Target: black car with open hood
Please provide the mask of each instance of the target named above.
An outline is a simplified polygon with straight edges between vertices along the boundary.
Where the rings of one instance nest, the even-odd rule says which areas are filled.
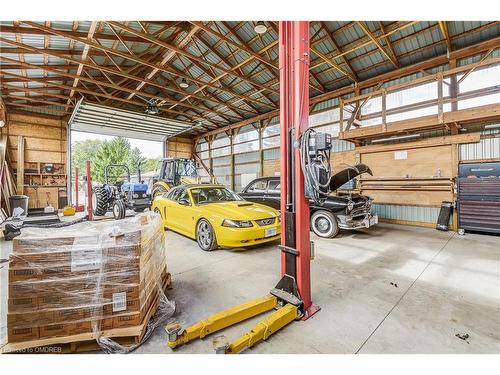
[[[349,230],[364,228],[368,228],[378,223],[378,216],[371,213],[371,209],[372,199],[366,196],[352,193],[344,193],[328,196],[321,206],[310,200],[310,208],[311,228],[318,236],[326,238],[332,238],[336,236],[341,228]],[[267,205],[280,210],[280,176],[258,178],[250,182],[242,191],[239,195],[246,200]],[[364,164],[358,164],[342,170],[332,176],[330,182],[330,187],[333,192],[359,175],[366,173],[372,175],[370,168]]]

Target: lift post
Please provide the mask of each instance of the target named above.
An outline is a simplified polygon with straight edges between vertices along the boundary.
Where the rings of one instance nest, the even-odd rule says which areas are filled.
[[[167,325],[168,345],[171,349],[195,339],[200,338],[271,310],[276,310],[258,323],[250,330],[231,343],[223,336],[216,337],[213,342],[216,353],[233,354],[251,347],[258,342],[266,339],[271,335],[295,320],[306,319],[319,311],[319,307],[313,304],[311,298],[310,266],[311,258],[311,245],[309,233],[309,202],[305,195],[304,176],[301,165],[299,142],[302,133],[308,128],[309,108],[309,21],[279,21],[279,43],[281,148],[281,225],[283,234],[281,240],[281,279],[268,295],[218,312],[184,329],[178,322]]]
[[[282,233],[281,244],[281,266],[282,282],[288,281],[296,283],[299,297],[303,303],[302,310],[305,320],[320,309],[312,303],[310,270],[311,250],[309,220],[309,202],[305,195],[304,176],[300,162],[300,151],[298,144],[302,133],[308,128],[309,112],[309,21],[280,21],[279,26],[280,112],[280,132],[282,136],[280,140],[280,156]]]

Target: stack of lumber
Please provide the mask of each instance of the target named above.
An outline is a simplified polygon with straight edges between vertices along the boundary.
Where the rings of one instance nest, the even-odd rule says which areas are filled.
[[[163,289],[169,281],[166,264],[164,244],[164,233],[159,215],[145,213],[129,219],[109,222],[88,222],[54,230],[35,228],[25,229],[20,237],[15,239],[9,265],[9,282],[7,328],[7,350],[11,351],[60,343],[81,342],[99,337],[133,336],[137,342],[141,340],[150,317],[156,312]]]
[[[7,150],[8,148],[8,137],[5,135],[0,135],[0,223],[4,221],[7,217],[11,215],[10,208],[9,200],[10,196],[15,195],[17,190],[16,189],[16,185],[14,181],[10,163]]]

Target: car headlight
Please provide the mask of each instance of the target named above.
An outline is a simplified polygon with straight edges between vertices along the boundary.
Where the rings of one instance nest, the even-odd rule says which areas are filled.
[[[246,228],[251,227],[254,225],[250,222],[252,221],[245,220],[241,221],[228,219],[224,219],[226,220],[223,220],[222,226],[226,227],[237,228]]]
[[[354,207],[354,203],[353,201],[349,201],[347,205],[347,207],[348,211],[352,211],[352,210]]]

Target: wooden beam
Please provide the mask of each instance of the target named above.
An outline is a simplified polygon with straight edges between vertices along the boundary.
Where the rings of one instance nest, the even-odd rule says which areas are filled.
[[[334,47],[336,51],[340,54],[342,54],[342,51],[340,47],[333,36],[331,35],[327,26],[324,21],[320,21],[319,23],[320,27],[324,31],[327,36],[327,38]],[[352,77],[351,77],[356,83],[360,80],[359,79],[350,62],[343,54],[340,58],[346,65],[348,67]]]
[[[140,107],[140,108],[144,108],[144,103],[136,101],[124,99],[120,97],[112,96],[111,95],[93,91],[80,88],[72,88],[74,87],[59,84],[55,84],[52,86],[60,88],[64,90],[69,90],[73,89],[77,92],[89,95],[94,95],[114,100]],[[175,111],[171,110],[164,110],[167,112],[193,119],[199,121],[205,121],[211,123],[213,122],[205,117],[202,117],[198,115],[193,115],[186,112]],[[27,88],[31,91],[36,91],[41,88]],[[46,90],[43,87],[42,90]],[[11,75],[10,73],[7,74]]]
[[[202,64],[212,67],[230,75],[233,75],[246,82],[252,85],[277,94],[278,92],[266,86],[254,81],[252,81],[243,76],[236,73],[232,70],[228,70],[217,65],[211,63],[174,45],[165,42],[149,34],[142,32],[140,32],[132,28],[127,27],[120,23],[112,21],[108,21],[113,25],[123,29],[129,33],[140,37],[149,42],[163,47],[171,50],[179,54],[184,56],[192,61],[196,61]]]
[[[384,37],[387,46],[388,46],[392,56],[394,57],[396,63],[398,68],[400,68],[401,67],[399,62],[394,48],[393,45],[390,40],[389,36],[385,36]],[[383,35],[387,34],[386,33],[386,31],[385,26],[384,26],[382,21],[379,21],[379,23],[380,29]]]
[[[168,74],[189,80],[197,85],[205,87],[209,87],[229,93],[231,95],[240,97],[247,100],[252,100],[264,106],[269,107],[269,104],[256,99],[250,99],[244,95],[238,94],[236,92],[224,89],[216,86],[212,83],[208,83],[194,78],[186,74],[182,74],[175,71],[151,62],[127,54],[110,48],[105,47],[97,43],[73,36],[69,33],[45,27],[36,23],[28,21],[22,21],[25,23],[33,27],[38,28],[52,34],[64,37],[71,40],[71,39],[81,43],[90,45],[92,47],[129,60],[148,66],[152,68],[156,68]],[[0,38],[3,42],[5,40],[10,41],[4,38]],[[77,62],[84,64],[87,62],[80,62]],[[99,69],[98,64],[95,68]]]
[[[397,68],[399,68],[399,66],[395,58],[388,53],[381,44],[375,36],[369,29],[367,25],[362,21],[357,21],[357,24],[363,31],[372,41],[387,59]]]
[[[95,30],[99,23],[96,21],[92,21],[90,25],[87,37],[88,40],[92,40]],[[87,59],[87,55],[90,49],[90,45],[86,44],[85,44],[81,57],[81,61],[85,61]],[[84,66],[81,62],[78,66],[76,75],[79,77],[82,73]],[[74,90],[71,90],[66,104],[70,104],[73,96],[75,92]],[[79,78],[75,78],[73,83],[73,87],[77,87],[78,85]]]
[[[338,139],[349,140],[355,140],[373,138],[380,136],[395,135],[403,132],[423,130],[444,127],[444,124],[459,122],[472,122],[477,123],[483,121],[494,119],[500,119],[500,104],[492,104],[450,112],[445,112],[442,116],[443,118],[442,123],[436,115],[423,116],[412,119],[393,122],[387,124],[387,131],[383,132],[383,125],[377,125],[355,129],[340,134]]]
[[[249,48],[245,46],[235,42],[229,38],[214,30],[201,22],[189,21],[193,24],[197,26],[204,31],[225,42],[234,46],[240,50],[243,51],[253,58],[258,60],[267,65],[271,68],[277,70],[278,68],[276,65],[268,61],[259,54],[256,53]],[[276,41],[271,44],[275,46],[279,43]]]
[[[177,47],[182,48],[190,42],[192,37],[200,30],[195,25],[189,32],[179,43]],[[175,56],[176,52],[174,51],[169,51],[164,57],[159,64],[161,66],[165,65]],[[150,80],[160,71],[155,67],[151,72],[146,75],[146,80]],[[144,82],[139,83],[135,89],[136,91],[140,91],[147,81],[142,81]],[[131,99],[136,93],[131,93],[126,99]]]
[[[440,146],[453,144],[476,143],[480,141],[480,134],[476,132],[477,133],[464,134],[449,136],[434,137],[421,140],[383,145],[374,145],[360,146],[355,148],[355,152],[363,154],[396,150],[423,148]]]
[[[94,64],[87,61],[82,63],[88,67],[110,73],[111,74],[119,75],[135,81],[141,82],[145,81],[149,85],[162,89],[175,92],[175,93],[184,94],[183,92],[167,86],[161,85],[153,81],[144,79],[130,74]],[[52,65],[45,66],[22,63],[16,60],[4,57],[0,55],[0,60],[12,62],[21,67],[28,67],[31,69],[39,69],[51,71],[61,75],[75,78],[77,76],[58,70],[52,69]],[[218,104],[227,106],[231,108],[232,106],[226,103],[218,101],[211,97],[202,97],[194,95],[192,96],[198,99]],[[118,86],[112,83],[112,87],[118,90],[127,91],[126,87]],[[0,37],[0,41],[13,44],[11,43],[20,44]],[[78,61],[64,56],[64,59],[72,63],[78,63]],[[35,53],[39,53],[38,49],[34,47],[25,46]],[[99,84],[110,87],[106,82],[96,81],[91,83]],[[88,81],[90,80],[84,77],[80,77],[80,80],[84,80]],[[178,102],[169,98],[168,100],[173,103]],[[42,53],[44,54],[53,55],[47,51]],[[179,102],[180,105],[183,102]]]
[[[22,195],[23,195],[24,191],[24,151],[25,145],[24,140],[26,139],[22,136],[18,136],[17,153],[17,158],[16,162],[17,168],[17,177],[16,181],[17,185],[17,194]]]
[[[452,51],[452,46],[450,38],[446,21],[438,21],[439,27],[442,34],[446,42],[448,53],[451,53]]]

